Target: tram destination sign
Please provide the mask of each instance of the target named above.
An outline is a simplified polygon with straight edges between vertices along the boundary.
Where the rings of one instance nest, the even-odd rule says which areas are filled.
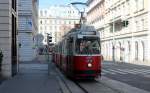
[[[80,33],[83,35],[96,35],[96,31],[85,31]]]

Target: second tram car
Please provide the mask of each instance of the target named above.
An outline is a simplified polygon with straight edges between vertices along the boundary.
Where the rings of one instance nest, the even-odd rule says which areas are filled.
[[[59,43],[55,45],[54,50],[53,56],[53,60],[58,67],[68,76],[72,78],[79,79],[89,78],[93,78],[97,77],[101,75],[101,66],[102,58],[101,51],[100,36],[98,32],[91,26],[83,26],[80,28],[74,28],[66,34],[63,38]]]

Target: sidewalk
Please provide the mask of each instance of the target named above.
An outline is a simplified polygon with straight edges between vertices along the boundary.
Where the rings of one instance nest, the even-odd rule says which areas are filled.
[[[56,74],[55,71],[53,67],[49,69],[51,74],[48,75],[48,66],[45,61],[45,58],[39,57],[39,59],[37,59],[37,63],[34,59],[34,62],[28,63],[27,64],[24,62],[19,65],[20,71],[19,69],[19,73],[14,77],[10,79],[3,82],[0,86],[0,93],[61,93],[61,92],[60,88],[59,83],[56,77],[57,76],[57,72]],[[42,61],[43,59],[43,63]]]

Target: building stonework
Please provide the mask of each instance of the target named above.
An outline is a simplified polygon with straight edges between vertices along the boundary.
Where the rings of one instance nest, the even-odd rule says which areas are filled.
[[[18,32],[18,42],[20,46],[19,49],[19,61],[31,61],[35,59],[37,53],[36,44],[36,37],[38,30],[38,2],[40,1],[36,0],[18,0],[18,5],[17,3],[18,11],[18,26],[19,24],[18,29],[19,27]]]
[[[102,53],[104,57],[104,59],[109,61],[124,62],[142,65],[150,65],[150,24],[148,20],[150,19],[150,15],[149,0],[88,0],[88,11],[87,20],[89,24],[94,25],[96,29],[100,32]]]
[[[17,36],[16,38],[17,34],[17,22],[16,24],[17,19],[16,2],[18,0],[0,0],[0,49],[1,49],[4,56],[3,57],[2,66],[2,70],[0,74],[4,77],[8,78],[11,77],[11,76],[16,74],[18,70],[18,61],[17,44]]]
[[[52,37],[52,43],[54,43],[59,42],[64,34],[72,28],[74,27],[74,24],[78,24],[79,22],[80,17],[79,12],[78,10],[71,5],[53,5],[48,8],[44,9],[40,9],[39,12],[39,34],[42,34],[44,37],[43,44],[46,45],[47,43],[47,34],[50,34]]]

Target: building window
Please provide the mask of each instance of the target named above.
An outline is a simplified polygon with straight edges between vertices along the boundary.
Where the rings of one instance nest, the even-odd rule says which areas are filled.
[[[41,19],[40,24],[42,24],[42,20]]]
[[[52,24],[55,24],[55,20],[52,20]]]
[[[144,10],[144,0],[138,0],[138,6],[139,10],[138,11],[142,10],[143,8]]]
[[[142,42],[143,53],[143,61],[145,61],[145,46],[143,41]]]
[[[129,40],[128,43],[128,51],[130,55],[131,50],[131,46]]]
[[[40,26],[40,30],[42,30],[42,26]]]
[[[47,11],[45,9],[45,17],[47,15]]]
[[[49,20],[49,24],[52,24],[52,22],[53,21]]]
[[[136,30],[137,32],[139,28],[139,24],[138,21],[135,22],[136,26]]]
[[[65,24],[68,22],[64,21],[64,25]]]
[[[120,57],[120,61],[124,60],[123,59],[123,51],[121,43],[119,41],[119,45]]]
[[[43,15],[43,11],[41,9],[40,14],[42,17]]]
[[[76,24],[76,21],[74,21],[74,24]]]
[[[145,24],[143,23],[145,23],[143,18],[141,21],[142,26],[141,24],[142,28],[143,31],[144,29]]]
[[[139,11],[144,9],[144,0],[135,0],[135,12]]]
[[[45,24],[47,24],[47,20],[45,20]]]
[[[57,26],[55,26],[55,31],[57,31]]]
[[[69,24],[71,24],[71,21],[69,21]]]
[[[49,29],[52,30],[52,26],[50,26]]]
[[[138,0],[135,0],[135,12],[138,11]]]
[[[130,14],[130,7],[131,9],[130,5],[130,1],[127,1],[127,10],[128,8],[127,12],[129,13],[126,14]]]
[[[54,26],[52,26],[52,31],[54,31]]]
[[[122,6],[123,15],[125,15],[125,3],[123,3]]]
[[[45,25],[45,31],[47,31],[47,27]]]
[[[61,20],[59,20],[59,24],[61,25]]]
[[[57,20],[55,20],[55,24],[57,24]]]

